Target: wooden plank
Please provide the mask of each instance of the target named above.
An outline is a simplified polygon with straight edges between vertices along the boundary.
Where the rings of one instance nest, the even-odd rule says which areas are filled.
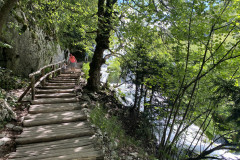
[[[38,131],[25,130],[25,131],[21,133],[23,134],[16,136],[20,138],[33,137],[37,136],[38,137],[44,137],[48,135],[51,135],[57,133],[57,134],[59,133],[63,133],[65,134],[67,132],[73,132],[71,133],[80,132],[78,131],[83,130],[90,129],[90,127],[85,125],[86,126],[77,127],[79,128],[73,127],[71,127],[69,126],[65,128],[64,127],[58,128],[41,129],[37,130]],[[32,127],[36,127],[38,126],[34,126]],[[42,127],[44,126],[43,124]],[[84,120],[83,122],[85,122]],[[51,125],[53,125],[52,123]]]
[[[76,83],[77,82],[75,78],[74,80],[68,79],[63,79],[59,80],[48,80],[49,83]]]
[[[29,115],[25,118],[27,119],[23,121],[23,126],[26,127],[35,126],[51,124],[65,123],[68,122],[82,121],[87,119],[86,115],[85,115],[81,112],[80,111],[76,112],[72,112],[68,111],[70,112],[65,112],[47,113],[42,113],[33,115]]]
[[[64,159],[64,160],[68,159],[91,160],[103,160],[102,158],[102,154],[100,151],[96,151],[96,150],[92,148],[88,149],[89,148],[84,149],[83,147],[80,147],[76,148],[64,149],[50,152],[40,153],[36,151],[36,154],[31,156],[25,157],[15,158],[13,159],[20,160],[43,160],[41,159],[49,160]]]
[[[69,129],[69,130],[72,129],[79,129],[87,127],[89,127],[89,123],[87,122],[71,122],[73,123],[69,123],[55,124],[47,125],[31,127],[25,127],[23,128],[23,132],[20,136],[19,134],[18,137],[24,137],[25,131],[27,131],[34,134],[40,133],[44,133],[45,131],[54,130],[54,131],[57,130],[66,129],[64,130]]]
[[[19,145],[17,146],[17,150],[31,150],[33,148],[39,148],[47,146],[49,147],[50,146],[56,146],[54,145],[62,146],[66,144],[76,143],[81,142],[89,141],[93,142],[95,136],[83,136],[85,137],[80,137],[67,139],[55,141],[49,142],[38,143],[23,145]]]
[[[16,152],[11,156],[17,158],[23,157],[38,156],[40,152],[42,154],[40,155],[45,154],[50,154],[56,152],[61,152],[67,149],[70,149],[70,151],[75,149],[87,150],[92,149],[90,150],[94,151],[94,147],[92,142],[90,141],[86,142],[87,141],[83,142],[76,143],[66,144],[68,145],[62,144],[61,146],[57,145],[53,145],[49,146],[46,144],[45,146],[38,148],[33,148],[26,150],[19,149],[17,148]]]
[[[66,83],[47,83],[44,85],[49,86],[61,86],[72,85],[73,86],[77,83],[64,82]]]
[[[83,130],[79,129],[80,130],[74,130],[76,131],[71,130],[59,131],[60,130],[53,131],[50,133],[45,133],[37,135],[31,135],[33,136],[28,135],[27,137],[20,137],[16,139],[16,143],[19,144],[29,144],[33,143],[46,142],[59,140],[73,138],[87,136],[93,135],[94,134],[93,130],[87,129],[88,128],[83,128]]]
[[[55,142],[59,142],[57,141],[52,141],[56,143],[52,144],[52,145],[47,144],[50,142],[45,142],[45,146],[33,146],[33,144],[31,148],[20,148],[18,147],[16,151],[17,152],[21,152],[19,153],[23,152],[21,153],[28,151],[28,153],[29,153],[33,152],[37,150],[38,151],[47,151],[60,149],[64,149],[76,147],[87,146],[92,145],[90,146],[94,145],[93,141],[89,140],[83,140],[79,141],[77,140],[71,143],[67,142],[68,143],[62,143],[60,144]],[[39,143],[34,143],[37,144]]]
[[[38,94],[53,93],[72,93],[76,90],[74,89],[37,89],[36,92]]]
[[[63,98],[72,97],[76,97],[76,94],[72,93],[54,93],[52,94],[36,94],[35,97],[38,98],[56,98],[65,97]]]
[[[72,89],[76,86],[74,85],[68,85],[66,86],[45,86],[39,88],[41,89]]]
[[[81,110],[78,110],[74,111],[67,111],[59,112],[45,113],[33,114],[29,114],[23,118],[25,119],[23,120],[38,120],[45,119],[49,120],[53,118],[53,119],[58,118],[66,118],[78,116],[84,116],[84,114]]]
[[[70,81],[75,81],[79,78],[77,77],[56,77],[58,78],[49,79],[54,81],[57,80]]]
[[[67,73],[63,73],[58,76],[60,77],[77,77],[81,75],[78,73],[69,73],[71,74]]]
[[[75,97],[73,98],[49,98],[43,99],[45,98],[41,99],[38,99],[31,101],[31,104],[46,104],[61,103],[69,103],[78,102],[79,100]]]
[[[76,103],[61,103],[59,104],[41,104],[31,105],[29,109],[29,113],[31,114],[42,113],[48,113],[52,112],[65,111],[78,110],[82,108],[81,105],[82,104]]]

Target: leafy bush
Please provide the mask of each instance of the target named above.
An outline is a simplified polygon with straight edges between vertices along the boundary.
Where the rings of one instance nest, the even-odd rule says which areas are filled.
[[[122,125],[116,116],[109,116],[106,110],[99,106],[96,106],[92,111],[90,115],[90,121],[99,128],[102,132],[102,133],[106,133],[110,139],[110,141],[115,143],[117,139],[119,142],[118,146],[121,147],[127,145],[125,144],[135,145],[139,145],[133,139],[128,136],[126,136],[124,129],[123,130]]]
[[[4,125],[8,122],[12,120],[13,111],[10,112],[8,108],[6,108],[6,104],[11,108],[15,106],[16,106],[16,98],[11,95],[4,90],[0,88],[0,129],[2,129]]]
[[[82,69],[85,75],[85,78],[88,79],[89,77],[89,73],[90,67],[89,63],[83,63],[83,65]]]
[[[12,48],[12,46],[6,43],[4,43],[0,41],[0,47],[3,48]]]
[[[11,70],[2,68],[0,68],[0,88],[7,90],[18,89],[25,87],[28,85],[27,80],[20,77],[14,75]]]

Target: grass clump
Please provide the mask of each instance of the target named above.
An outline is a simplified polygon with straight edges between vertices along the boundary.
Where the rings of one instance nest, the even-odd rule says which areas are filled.
[[[107,134],[109,138],[113,141],[117,139],[120,139],[126,141],[126,137],[124,131],[120,122],[118,121],[116,116],[111,116],[111,118],[107,112],[108,111],[102,108],[104,107],[98,106],[91,111],[90,116],[90,121],[100,129],[102,133],[103,133]]]

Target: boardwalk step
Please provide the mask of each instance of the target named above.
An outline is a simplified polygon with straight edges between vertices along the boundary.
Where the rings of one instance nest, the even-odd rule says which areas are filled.
[[[69,74],[65,74],[63,73],[58,76],[59,77],[76,77],[80,76],[79,73]]]
[[[65,86],[44,86],[39,89],[72,89],[76,86],[74,85],[67,85]]]
[[[62,97],[65,98],[70,97],[74,97],[77,95],[74,93],[55,93],[53,94],[38,94],[34,97],[39,98],[58,98]]]
[[[75,80],[67,79],[63,79],[61,80],[50,80],[47,82],[52,83],[75,83],[78,81],[74,79]]]
[[[42,98],[44,99],[39,99],[33,100],[32,99],[31,104],[47,104],[62,103],[67,103],[78,102],[78,100],[75,96],[74,98],[48,98],[46,99]]]
[[[82,121],[87,119],[86,115],[85,115],[79,110],[77,111],[68,111],[64,112],[48,113],[30,114],[25,117],[23,122],[23,126],[26,127],[39,126],[41,125],[56,124],[70,122],[78,121]]]
[[[39,92],[39,94],[52,93],[72,93],[76,90],[74,89],[36,89],[36,93],[38,94]]]
[[[78,81],[76,80],[80,77],[58,77],[51,80],[57,80],[70,81]]]
[[[93,130],[89,128],[89,125],[85,122],[73,122],[71,123],[54,124],[50,125],[39,126],[24,128],[22,134],[17,137],[16,142],[18,144],[28,144],[42,142],[46,142],[59,140],[71,138],[81,137],[86,136],[90,136],[94,134]]]
[[[77,83],[72,83],[66,82],[64,83],[47,83],[44,85],[49,86],[62,86],[71,85],[73,86]]]
[[[62,77],[57,77],[52,80],[76,80],[81,76],[73,76],[69,77],[65,76],[60,76]]]
[[[97,151],[92,144],[94,144],[93,141],[93,137],[86,136],[84,137],[72,138],[70,139],[62,140],[51,142],[38,143],[25,145],[21,145],[17,148],[16,152],[11,154],[9,158],[10,159],[47,159],[45,158],[54,159],[76,159],[89,158],[93,159],[94,157],[100,160],[102,156],[102,153]],[[84,153],[88,153],[89,154],[84,154]]]
[[[50,151],[43,154],[42,154],[38,152],[36,153],[39,155],[35,155],[31,156],[31,155],[27,157],[13,158],[11,159],[18,160],[43,160],[41,159],[48,160],[67,160],[71,159],[78,160],[103,160],[103,157],[101,152],[100,151],[96,151],[93,149],[85,149],[82,147],[76,147],[74,148],[65,149],[59,150],[55,150],[50,152]]]
[[[31,105],[29,109],[29,113],[31,114],[42,113],[47,113],[54,112],[65,111],[78,110],[82,108],[81,105],[82,104],[76,103],[61,103],[59,104],[41,104]]]

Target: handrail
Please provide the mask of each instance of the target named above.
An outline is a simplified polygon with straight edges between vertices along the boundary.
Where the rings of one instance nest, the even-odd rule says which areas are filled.
[[[40,78],[38,82],[36,83],[35,83],[34,87],[37,87],[41,82],[42,81],[46,78],[48,77],[46,76],[48,76],[60,70],[61,70],[61,68],[57,68],[59,69],[56,69],[52,71]]]
[[[55,65],[65,62],[65,60],[52,64],[50,64],[41,68],[37,71],[30,74],[29,73],[29,78],[30,78],[35,75],[40,74],[42,70]]]
[[[37,71],[30,74],[29,73],[29,78],[31,78],[31,82],[27,88],[21,96],[19,97],[18,102],[21,102],[23,98],[28,92],[31,88],[32,92],[32,100],[36,99],[35,98],[35,87],[37,87],[41,82],[44,86],[45,80],[48,76],[52,74],[54,77],[54,73],[61,70],[61,66],[63,66],[60,64],[65,62],[65,60],[61,60],[63,61],[60,61],[56,63],[47,65],[41,68]],[[45,70],[43,70],[49,67],[52,67],[52,71],[48,72],[50,73],[45,74]],[[40,79],[36,82],[35,81],[35,75],[41,74],[40,73],[42,74]],[[56,66],[59,65],[57,69],[57,67],[54,66]]]

